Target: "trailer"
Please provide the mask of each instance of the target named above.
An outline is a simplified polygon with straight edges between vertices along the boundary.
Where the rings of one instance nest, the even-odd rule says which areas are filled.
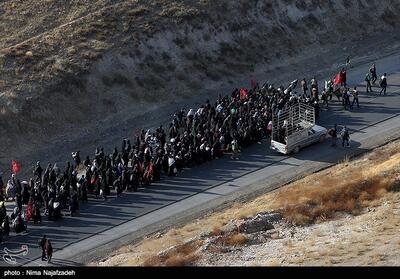
[[[284,154],[297,153],[304,147],[312,144],[316,142],[322,142],[325,140],[327,133],[327,129],[315,124],[315,109],[311,106],[303,103],[299,103],[289,107],[287,110],[272,117],[272,122],[271,143],[270,148],[273,150]]]

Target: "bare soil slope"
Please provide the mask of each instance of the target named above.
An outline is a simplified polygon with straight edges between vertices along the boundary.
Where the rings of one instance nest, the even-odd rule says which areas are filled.
[[[242,0],[238,1],[190,0],[171,1],[163,0],[119,0],[67,1],[45,0],[41,1],[25,0],[5,0],[0,3],[0,70],[0,162],[5,165],[11,157],[49,142],[57,136],[64,134],[72,134],[74,129],[92,127],[101,121],[101,125],[108,126],[166,103],[172,99],[176,100],[198,95],[217,84],[230,83],[240,76],[252,76],[262,65],[280,65],[288,58],[307,58],[326,51],[328,46],[374,35],[394,33],[399,24],[400,3],[396,1],[360,0],[356,1],[334,0]]]
[[[107,258],[91,265],[112,266],[120,265],[137,266],[179,266],[183,265],[214,266],[316,265],[320,266],[343,265],[400,265],[399,249],[400,239],[398,232],[400,224],[399,212],[400,208],[400,142],[397,140],[351,161],[345,161],[335,166],[313,174],[249,201],[241,203],[236,203],[224,210],[215,212],[184,225],[152,235],[137,243],[123,247]]]

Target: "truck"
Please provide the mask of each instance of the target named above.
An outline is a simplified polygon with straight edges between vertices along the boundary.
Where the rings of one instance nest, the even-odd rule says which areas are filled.
[[[315,124],[315,109],[311,106],[300,102],[292,105],[283,112],[279,112],[273,115],[272,120],[271,143],[270,148],[275,151],[285,154],[298,153],[302,148],[317,142],[323,142],[327,135],[327,129]]]

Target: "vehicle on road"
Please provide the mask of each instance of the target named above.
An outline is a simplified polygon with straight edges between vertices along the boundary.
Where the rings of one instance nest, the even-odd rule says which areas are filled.
[[[270,148],[275,151],[285,154],[298,153],[300,149],[315,143],[324,141],[327,135],[327,129],[321,126],[315,124],[315,112],[314,107],[301,103],[290,106],[285,112],[273,116],[272,121],[272,135]]]

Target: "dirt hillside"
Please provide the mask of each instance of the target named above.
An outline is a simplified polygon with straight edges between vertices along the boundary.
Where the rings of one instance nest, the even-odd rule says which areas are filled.
[[[379,34],[393,34],[400,24],[400,2],[387,0],[360,0],[356,1],[338,0],[238,0],[234,1],[194,0],[169,1],[165,0],[73,0],[69,1],[41,0],[39,6],[35,0],[4,0],[0,4],[0,81],[0,165],[5,166],[10,158],[26,151],[34,149],[44,143],[48,144],[57,136],[65,134],[72,136],[77,129],[84,129],[99,125],[106,127],[133,116],[138,115],[174,100],[180,100],[199,95],[219,84],[232,84],[236,78],[255,74],[260,69],[277,69],[288,60],[306,59],[325,53],[330,45],[351,42]]]
[[[103,266],[267,266],[273,265],[286,266],[314,266],[351,265],[396,266],[400,265],[400,237],[398,233],[400,225],[400,141],[398,140],[352,160],[347,160],[330,168],[310,175],[249,201],[236,203],[223,210],[214,212],[185,224],[149,236],[138,242],[121,248],[108,257],[90,265]]]

